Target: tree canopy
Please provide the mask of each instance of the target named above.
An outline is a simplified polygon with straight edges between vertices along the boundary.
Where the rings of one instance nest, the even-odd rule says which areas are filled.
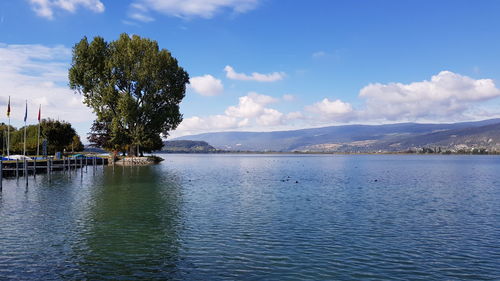
[[[42,151],[42,140],[47,139],[47,149],[48,154],[54,154],[55,152],[72,151],[82,151],[84,147],[77,133],[70,123],[63,121],[48,119],[43,119],[40,124],[40,154]],[[20,154],[23,152],[24,142],[24,127],[17,129],[11,126],[10,129],[10,154]],[[26,128],[26,143],[27,153],[31,155],[35,154],[37,150],[38,125],[28,125]],[[6,155],[7,125],[0,123],[0,134],[1,150],[3,155]]]
[[[166,49],[160,49],[157,42],[152,40],[135,35],[121,34],[117,41],[107,42],[101,37],[96,37],[90,42],[85,37],[73,47],[72,63],[69,73],[70,88],[83,95],[85,104],[93,109],[97,117],[92,126],[89,141],[99,146],[109,150],[136,152],[137,147],[146,152],[161,149],[163,144],[162,137],[167,137],[169,131],[175,129],[182,120],[179,105],[185,95],[186,86],[189,81],[189,75],[183,68],[179,66],[177,60]]]

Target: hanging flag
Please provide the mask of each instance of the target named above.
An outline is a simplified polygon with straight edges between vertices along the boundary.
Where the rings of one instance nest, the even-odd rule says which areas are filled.
[[[41,104],[39,107],[38,118],[39,123],[41,119]]]
[[[25,112],[24,121],[26,124],[28,111],[27,104],[27,99],[26,102],[26,107]]]
[[[7,113],[7,117],[10,117],[10,111],[11,113],[10,104],[10,95],[9,97],[8,104]]]

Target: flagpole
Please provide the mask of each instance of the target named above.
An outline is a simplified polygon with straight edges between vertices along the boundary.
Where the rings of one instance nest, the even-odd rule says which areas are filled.
[[[37,150],[36,157],[40,156],[39,155],[40,135],[40,126],[41,110],[41,104],[39,108],[38,121],[38,129],[37,146]]]
[[[10,117],[9,115],[8,122],[8,128],[7,143],[7,155],[9,159],[10,156]]]
[[[40,138],[40,121],[38,124],[38,130],[37,145],[37,152],[36,154],[38,158],[39,155],[39,150],[40,140],[39,142]]]
[[[25,121],[24,132],[24,150],[23,155],[26,156],[26,123]]]
[[[5,134],[6,130],[4,128],[3,132],[2,136],[3,134],[2,144],[3,142],[2,151],[3,151],[2,156],[5,156],[6,155],[6,151],[7,143],[6,145],[7,137]]]
[[[26,101],[26,108],[24,122],[24,126],[25,124],[24,129],[24,154],[22,155],[26,156],[26,131],[27,127],[26,129],[27,112],[27,99]]]
[[[7,153],[8,159],[10,156],[10,97],[9,95],[8,106],[7,112],[8,120],[8,127],[7,144]]]

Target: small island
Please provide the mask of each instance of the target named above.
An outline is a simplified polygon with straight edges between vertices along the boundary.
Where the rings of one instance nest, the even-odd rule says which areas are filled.
[[[217,149],[204,141],[179,140],[175,140],[169,141],[164,142],[164,145],[161,151],[163,153],[212,153],[221,152],[222,150]]]

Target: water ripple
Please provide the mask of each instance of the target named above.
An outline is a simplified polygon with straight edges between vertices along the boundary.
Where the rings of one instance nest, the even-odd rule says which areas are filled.
[[[239,155],[167,155],[163,165],[151,167],[106,168],[104,172],[67,175],[57,172],[50,180],[43,176],[30,180],[28,190],[24,186],[24,181],[7,180],[0,198],[0,279],[33,280],[80,280],[84,279],[111,280],[357,280],[496,280],[500,274],[500,203],[500,176],[497,172],[500,167],[500,159],[496,157],[351,156]]]

